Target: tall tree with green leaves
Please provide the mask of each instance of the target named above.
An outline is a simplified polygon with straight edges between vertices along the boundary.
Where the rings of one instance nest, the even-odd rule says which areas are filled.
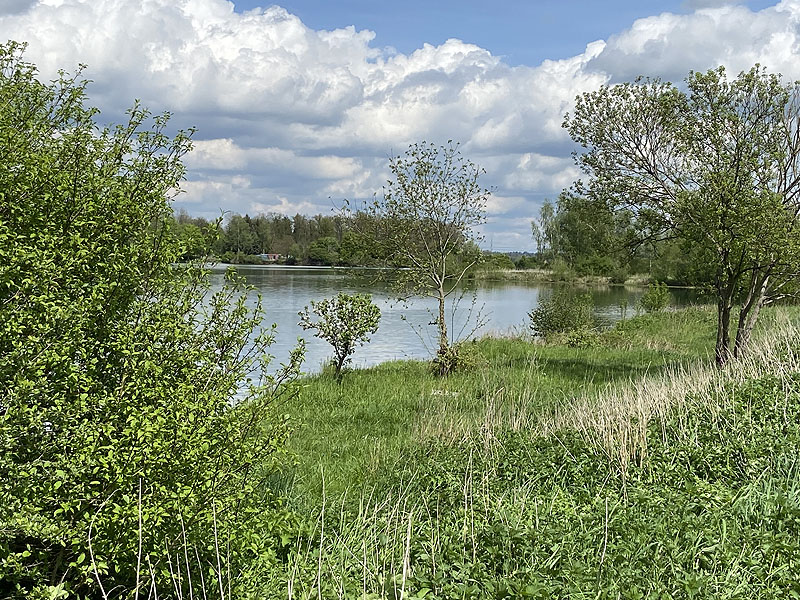
[[[243,566],[269,569],[279,542],[282,508],[263,486],[263,467],[280,448],[284,429],[279,419],[269,419],[274,401],[292,391],[300,353],[275,375],[265,371],[272,331],[261,331],[261,308],[250,308],[240,283],[232,279],[219,293],[209,293],[207,274],[197,265],[174,266],[181,253],[170,202],[184,175],[181,159],[190,149],[190,132],[167,135],[168,116],[154,117],[135,105],[123,126],[98,126],[95,110],[86,106],[86,80],[63,74],[54,83],[39,82],[35,66],[24,61],[22,45],[10,43],[0,48],[0,453],[0,597],[129,597],[155,595],[199,595],[201,578],[228,586],[228,565],[234,575],[231,589],[246,585]]]
[[[490,192],[480,186],[479,179],[484,170],[463,157],[456,143],[440,146],[423,142],[411,145],[403,155],[391,158],[389,165],[392,176],[378,197],[353,218],[354,227],[362,238],[367,238],[373,255],[381,257],[385,265],[397,267],[395,284],[404,293],[435,298],[438,310],[435,322],[438,334],[439,373],[444,374],[449,370],[447,357],[452,343],[447,323],[446,299],[454,294],[469,269],[481,260],[482,254],[476,243],[480,238],[476,228],[485,221],[485,211]]]
[[[723,67],[703,73],[689,73],[684,89],[655,78],[609,86],[578,97],[574,113],[566,116],[564,124],[573,139],[586,149],[575,158],[590,181],[576,184],[578,191],[607,202],[616,208],[631,211],[643,240],[676,235],[690,242],[712,267],[718,310],[716,361],[720,366],[746,350],[761,307],[791,293],[800,268],[800,83],[784,84],[779,77],[757,66],[729,81]],[[739,309],[733,345],[731,349],[731,319],[736,305]]]

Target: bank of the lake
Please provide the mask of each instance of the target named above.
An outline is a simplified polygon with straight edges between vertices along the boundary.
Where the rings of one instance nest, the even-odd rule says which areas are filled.
[[[503,429],[508,426],[529,428],[577,398],[591,397],[613,386],[697,361],[708,361],[713,354],[715,315],[709,308],[701,307],[634,317],[601,334],[595,346],[575,349],[563,344],[542,344],[525,335],[512,337],[488,337],[466,345],[471,366],[444,379],[434,375],[428,362],[415,360],[391,361],[376,366],[351,370],[338,385],[327,372],[306,378],[301,395],[291,413],[297,427],[289,441],[298,458],[295,485],[317,497],[321,492],[324,477],[327,493],[337,493],[356,486],[373,485],[382,472],[394,471],[397,463],[403,463],[410,447],[430,439],[461,439],[484,427]]]
[[[626,286],[630,288],[643,288],[654,281],[648,273],[641,273],[626,275],[619,279],[606,275],[579,275],[572,271],[558,271],[550,269],[477,269],[469,274],[469,280],[476,282],[502,282],[528,284],[569,284],[581,286]],[[673,289],[685,289],[681,286],[677,286]]]
[[[290,597],[435,598],[783,598],[798,590],[800,482],[796,457],[800,449],[800,387],[795,347],[797,309],[768,310],[759,328],[754,359],[720,373],[712,366],[714,317],[712,309],[694,308],[626,319],[589,348],[537,344],[528,339],[483,339],[474,345],[474,369],[443,379],[434,377],[422,361],[392,362],[348,373],[340,386],[325,374],[309,378],[290,415],[295,427],[289,444],[296,460],[275,483],[290,497],[289,507],[302,517],[291,542],[277,589],[291,590]]]
[[[385,282],[378,281],[366,270],[270,266],[237,266],[236,270],[252,288],[249,294],[250,303],[255,303],[258,295],[262,297],[265,310],[265,325],[277,324],[275,341],[271,349],[278,362],[285,360],[299,337],[306,341],[307,355],[304,368],[307,373],[319,372],[323,363],[331,357],[330,346],[298,326],[298,312],[312,301],[334,296],[338,293],[370,293],[382,312],[379,328],[368,347],[358,350],[354,357],[355,365],[362,367],[395,360],[430,358],[436,345],[436,329],[429,324],[437,318],[435,300],[431,298],[412,298],[408,303],[400,302]],[[475,332],[477,336],[525,332],[528,325],[528,314],[557,287],[571,284],[528,281],[487,281],[468,282],[462,291],[467,292],[456,313],[452,309],[459,295],[455,294],[447,301],[448,327],[452,333],[465,335],[474,329],[480,317],[482,324]],[[598,285],[588,287],[575,285],[575,293],[591,293],[597,317],[608,326],[621,318],[635,316],[644,288]],[[695,290],[671,290],[671,301],[674,306],[684,306],[698,301],[699,296]],[[217,289],[222,285],[226,266],[220,265],[212,269],[212,283]],[[476,300],[474,308],[471,303],[473,293]]]

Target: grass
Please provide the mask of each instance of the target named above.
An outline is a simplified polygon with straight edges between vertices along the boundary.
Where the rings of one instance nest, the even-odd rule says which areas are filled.
[[[633,380],[697,361],[706,361],[713,349],[714,314],[703,307],[676,312],[650,314],[631,319],[603,335],[598,347],[584,348],[537,344],[526,338],[488,338],[469,345],[471,368],[443,379],[433,375],[426,363],[419,361],[397,361],[347,373],[340,386],[328,373],[308,378],[298,402],[290,413],[296,427],[290,439],[290,450],[297,458],[297,466],[286,473],[291,479],[291,490],[305,502],[319,502],[324,478],[327,493],[334,496],[370,486],[405,460],[408,450],[433,438],[450,444],[475,434],[489,435],[492,430],[531,428],[538,422],[549,419],[566,404],[607,391],[610,386],[626,385]]]
[[[474,348],[484,367],[443,380],[433,378],[420,363],[395,363],[350,374],[341,388],[326,387],[325,377],[312,378],[294,417],[306,419],[293,438],[299,461],[294,484],[308,520],[287,560],[283,593],[293,598],[800,598],[800,424],[800,365],[797,354],[796,312],[773,311],[765,315],[752,356],[719,373],[710,361],[714,320],[708,309],[639,317],[602,336],[600,346],[582,349],[536,345],[524,340],[481,340]],[[325,432],[316,442],[313,427]]]
[[[579,275],[570,270],[555,271],[550,269],[477,269],[468,275],[468,279],[472,281],[496,281],[522,283],[561,283],[566,282],[579,285],[592,286],[603,286],[612,284],[612,277],[604,275]],[[646,287],[651,281],[651,276],[647,274],[632,274],[624,281],[624,285],[635,287]]]

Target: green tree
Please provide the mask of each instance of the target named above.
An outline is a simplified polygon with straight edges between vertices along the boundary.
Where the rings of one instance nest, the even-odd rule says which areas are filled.
[[[800,240],[798,233],[800,206],[800,84],[783,84],[779,77],[756,67],[729,81],[723,68],[688,75],[685,92],[670,83],[648,79],[605,87],[578,97],[574,113],[565,117],[565,125],[573,139],[586,149],[576,160],[590,179],[587,185],[578,184],[578,190],[609,203],[616,208],[632,211],[642,241],[677,235],[693,245],[711,266],[718,309],[716,360],[720,366],[745,351],[761,307],[790,293],[800,269]],[[735,305],[740,306],[734,345],[731,351],[731,316]]]
[[[315,264],[328,265],[335,265],[339,260],[339,244],[335,237],[329,237],[320,238],[311,243],[308,250],[308,257],[309,261]]]
[[[276,560],[282,519],[290,519],[262,483],[284,433],[280,421],[269,417],[275,398],[291,393],[300,354],[275,376],[264,372],[271,331],[260,331],[261,309],[251,310],[237,281],[210,295],[207,276],[197,265],[173,267],[180,253],[170,202],[184,174],[181,159],[190,148],[189,134],[166,135],[167,116],[153,118],[135,105],[126,124],[102,128],[95,123],[96,110],[86,107],[85,80],[63,74],[54,83],[40,83],[35,67],[23,60],[23,46],[12,43],[0,47],[0,195],[0,493],[0,597],[133,597],[157,586],[161,594],[187,595],[191,581],[224,581],[231,565],[232,588],[242,590],[246,563],[267,573]],[[175,556],[193,557],[174,569]],[[214,541],[224,550],[216,555]]]
[[[237,214],[232,214],[224,230],[224,241],[223,251],[230,251],[239,254],[254,254],[259,248],[259,240],[251,225],[250,218],[246,215],[243,217]]]
[[[485,209],[490,193],[479,185],[479,178],[484,171],[461,155],[456,143],[440,147],[424,142],[410,146],[403,156],[392,157],[389,166],[392,175],[381,195],[365,208],[366,218],[355,216],[353,221],[358,233],[369,238],[373,256],[381,258],[385,265],[404,268],[397,271],[396,285],[403,293],[433,297],[438,303],[438,314],[435,322],[438,332],[438,357],[450,356],[445,300],[454,293],[468,270],[481,260],[482,254],[476,243],[479,238],[475,228],[485,222]],[[440,373],[445,374],[451,361],[442,360]]]
[[[316,329],[315,336],[325,340],[333,346],[335,375],[337,380],[341,380],[342,370],[349,361],[357,346],[369,342],[369,334],[374,334],[377,330],[380,318],[380,310],[371,300],[368,294],[349,295],[341,292],[335,298],[318,301],[311,301],[311,309],[307,306],[297,314],[300,316],[300,326],[305,330]]]
[[[536,306],[529,314],[531,331],[535,336],[546,338],[555,334],[561,334],[593,329],[596,325],[596,320],[594,314],[594,303],[592,297],[589,293],[577,294],[571,288],[558,287],[549,295],[541,298]]]
[[[533,237],[537,247],[537,255],[540,261],[551,261],[555,256],[558,251],[558,238],[556,224],[556,212],[555,207],[551,201],[545,200],[540,209],[539,221],[531,220],[531,229]]]
[[[626,211],[614,211],[604,202],[564,192],[559,197],[552,227],[558,257],[562,258],[580,274],[592,274],[609,275],[629,262],[629,254],[635,249],[630,246],[632,233],[629,215]]]
[[[667,308],[670,302],[670,293],[666,284],[662,282],[648,285],[648,289],[639,301],[640,306],[648,313],[655,312],[659,312]]]

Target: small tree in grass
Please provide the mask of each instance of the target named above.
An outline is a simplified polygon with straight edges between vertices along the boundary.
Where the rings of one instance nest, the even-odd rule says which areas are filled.
[[[670,294],[667,285],[663,282],[649,285],[648,289],[639,301],[642,308],[648,313],[655,312],[659,312],[665,309],[669,306],[670,298]]]
[[[311,310],[308,306],[298,313],[301,319],[299,324],[305,330],[316,329],[315,336],[329,342],[334,348],[335,379],[341,380],[342,369],[349,361],[357,346],[369,342],[369,335],[377,331],[380,318],[380,310],[371,300],[371,296],[367,294],[350,295],[340,292],[336,297],[315,302],[311,300]],[[311,315],[317,316],[315,321]]]
[[[564,334],[576,331],[592,329],[596,324],[593,310],[594,306],[591,295],[587,293],[581,294],[576,294],[568,289],[558,288],[548,297],[540,300],[539,305],[529,313],[531,331],[536,337],[546,338],[555,334]]]
[[[393,268],[392,275],[395,288],[403,297],[418,296],[435,298],[438,310],[431,324],[437,327],[438,348],[435,362],[439,375],[446,375],[452,368],[453,345],[458,341],[454,331],[448,331],[446,312],[446,298],[458,295],[459,285],[469,270],[484,259],[477,243],[482,239],[476,229],[484,223],[490,192],[478,183],[484,170],[462,156],[456,144],[452,142],[440,147],[424,142],[409,146],[404,155],[390,158],[389,169],[392,176],[386,183],[382,195],[359,211],[345,210],[353,219],[354,231],[370,250],[372,255],[380,257],[384,266]]]

